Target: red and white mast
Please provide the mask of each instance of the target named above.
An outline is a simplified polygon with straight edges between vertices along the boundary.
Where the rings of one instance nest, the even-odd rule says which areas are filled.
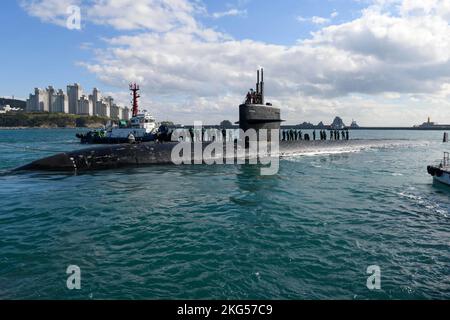
[[[135,117],[137,116],[139,111],[138,102],[138,98],[140,98],[139,92],[140,90],[139,85],[135,84],[137,83],[133,83],[129,85],[132,97],[132,116]]]

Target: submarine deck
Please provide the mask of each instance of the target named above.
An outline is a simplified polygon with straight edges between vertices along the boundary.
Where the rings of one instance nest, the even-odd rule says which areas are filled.
[[[98,170],[116,168],[128,166],[142,166],[167,164],[165,165],[175,164],[172,160],[172,150],[180,143],[176,142],[159,143],[153,142],[145,142],[136,144],[126,144],[99,146],[69,152],[61,153],[52,156],[37,160],[14,170],[15,171],[79,171]],[[272,152],[272,156],[286,157],[305,154],[336,153],[351,152],[369,148],[380,148],[386,146],[392,146],[404,144],[406,140],[330,140],[326,141],[318,140],[309,141],[301,140],[299,141],[280,141],[278,155]],[[243,159],[240,155],[244,154],[245,161],[256,156],[246,152],[238,145],[234,145],[233,160]],[[225,149],[221,155],[219,147],[214,157],[210,157],[209,160],[220,159],[227,160]],[[203,161],[207,159],[203,155],[203,151],[213,142],[203,142],[201,148],[202,152],[201,155]],[[196,158],[194,151],[194,146],[192,146],[192,163]],[[191,142],[185,142],[184,145],[191,145]]]

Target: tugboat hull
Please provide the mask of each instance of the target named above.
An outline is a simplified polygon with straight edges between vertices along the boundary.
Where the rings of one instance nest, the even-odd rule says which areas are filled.
[[[436,166],[428,166],[427,170],[429,174],[433,176],[433,180],[436,182],[442,183],[450,186],[450,172],[444,169],[440,168]]]

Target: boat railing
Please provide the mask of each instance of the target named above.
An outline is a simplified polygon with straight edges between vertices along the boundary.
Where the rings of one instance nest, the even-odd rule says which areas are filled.
[[[449,152],[444,152],[444,158],[442,162],[443,167],[448,167],[450,164],[450,156]]]

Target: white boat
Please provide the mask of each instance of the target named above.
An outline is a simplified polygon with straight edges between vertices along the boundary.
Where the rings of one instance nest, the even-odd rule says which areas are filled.
[[[131,118],[129,125],[121,126],[122,125],[107,128],[105,135],[108,138],[121,139],[125,139],[129,137],[130,133],[136,138],[143,138],[157,133],[159,126],[156,122],[153,116],[146,112],[137,115]]]
[[[432,176],[433,176],[433,180],[450,186],[450,164],[449,153],[445,151],[443,160],[441,161],[436,165],[429,165],[427,168],[428,173]]]
[[[75,135],[81,140],[81,143],[96,144],[105,144],[135,142],[152,141],[156,139],[159,128],[159,124],[157,124],[153,116],[149,114],[146,110],[139,112],[138,99],[140,96],[138,93],[140,89],[137,84],[130,84],[130,91],[132,91],[133,115],[130,121],[120,121],[118,125],[114,124],[111,124],[104,129],[100,130],[91,131],[86,134],[79,134]]]

